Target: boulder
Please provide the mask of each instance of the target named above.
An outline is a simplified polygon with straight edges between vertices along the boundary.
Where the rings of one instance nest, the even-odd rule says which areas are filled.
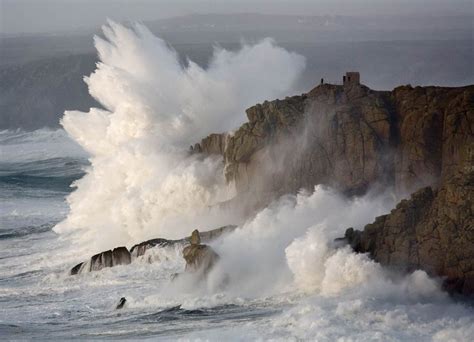
[[[128,250],[127,248],[122,246],[122,247],[115,248],[112,252],[112,266],[123,265],[127,265],[131,263],[131,254]]]
[[[212,248],[206,245],[189,245],[183,249],[183,256],[186,262],[186,272],[198,272],[206,274],[210,271],[217,261],[219,257],[213,250]]]
[[[82,262],[73,267],[70,271],[70,275],[76,275],[80,273],[82,268],[83,268],[84,264],[84,262]]]
[[[118,247],[112,250],[105,251],[92,256],[88,262],[83,262],[78,264],[71,269],[70,275],[75,275],[87,271],[85,272],[97,271],[107,267],[111,267],[121,265],[127,265],[131,263],[131,257],[130,253],[127,248],[122,246],[123,247]]]
[[[197,273],[205,275],[210,271],[217,261],[219,257],[213,250],[212,248],[206,245],[200,244],[201,239],[200,238],[198,230],[194,230],[191,239],[191,244],[183,249],[183,256],[186,262],[186,272]]]
[[[198,230],[194,230],[191,235],[190,240],[190,244],[193,245],[198,245],[202,242],[201,241],[200,235]]]

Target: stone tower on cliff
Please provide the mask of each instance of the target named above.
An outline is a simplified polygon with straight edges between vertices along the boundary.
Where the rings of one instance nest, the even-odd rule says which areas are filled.
[[[360,73],[358,72],[346,72],[346,74],[347,75],[343,76],[343,84],[344,86],[349,85],[360,85]]]

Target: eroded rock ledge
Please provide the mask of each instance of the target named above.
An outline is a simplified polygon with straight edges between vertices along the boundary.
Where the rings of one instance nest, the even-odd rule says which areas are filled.
[[[97,271],[104,268],[130,264],[135,259],[143,255],[151,248],[167,247],[179,244],[184,246],[192,243],[192,236],[190,236],[185,238],[177,240],[171,240],[160,238],[148,240],[135,245],[129,250],[124,246],[99,253],[91,257],[88,261],[79,263],[70,270],[70,275],[74,275],[85,272]],[[203,232],[199,232],[199,241],[198,246],[202,242],[208,243],[232,231],[238,227],[234,225],[229,225]]]

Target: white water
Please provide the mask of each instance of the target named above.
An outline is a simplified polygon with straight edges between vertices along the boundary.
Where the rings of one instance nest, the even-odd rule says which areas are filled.
[[[70,213],[67,219],[54,229],[61,234],[73,234],[78,249],[83,247],[92,252],[122,244],[130,244],[159,235],[172,238],[181,237],[197,227],[210,227],[228,223],[231,218],[209,211],[209,207],[232,196],[234,192],[224,184],[221,160],[208,158],[201,160],[187,156],[188,147],[210,133],[226,131],[235,128],[244,121],[244,110],[253,104],[287,94],[304,67],[304,58],[280,48],[270,38],[253,45],[243,45],[239,51],[232,52],[216,48],[208,68],[204,70],[190,60],[187,66],[180,65],[175,51],[140,24],[131,29],[111,22],[104,29],[105,39],[95,38],[100,61],[95,72],[86,79],[90,92],[107,110],[91,109],[89,113],[66,112],[62,123],[67,132],[90,153],[91,167],[86,176],[77,182],[78,189],[69,198]]]
[[[411,340],[469,341],[474,332],[474,310],[469,306],[454,302],[439,290],[439,279],[430,279],[422,270],[406,276],[390,275],[365,255],[356,255],[347,248],[336,248],[333,242],[349,225],[358,229],[395,205],[390,193],[347,200],[330,190],[317,185],[314,192],[284,197],[248,220],[209,206],[234,194],[223,182],[221,162],[216,159],[200,159],[185,152],[187,145],[216,130],[232,129],[243,120],[243,109],[256,102],[291,92],[291,85],[302,69],[303,58],[276,47],[269,39],[236,52],[217,51],[209,71],[192,64],[188,67],[179,66],[175,54],[160,40],[140,26],[132,31],[112,22],[106,30],[107,40],[97,40],[102,63],[88,81],[92,94],[105,105],[107,111],[92,109],[89,113],[67,112],[63,120],[64,129],[88,152],[85,156],[61,131],[24,133],[3,132],[8,139],[1,137],[2,157],[2,170],[9,170],[23,160],[30,161],[23,173],[47,172],[46,160],[59,177],[45,181],[42,187],[28,183],[20,188],[2,184],[2,196],[1,229],[12,233],[26,228],[25,235],[0,238],[0,335],[9,338],[141,338],[234,340],[275,339],[297,339],[326,341]],[[153,249],[134,263],[72,277],[67,275],[68,269],[92,253],[121,244],[129,245],[149,237],[181,237],[196,228],[210,228],[238,221],[240,229],[211,244],[222,258],[205,283],[198,283],[190,276],[171,282],[172,275],[184,271],[180,248]],[[79,187],[68,197],[69,210],[62,201],[67,194],[59,181],[61,166],[65,175],[71,174],[69,159],[83,160],[87,155],[92,165],[77,164],[88,173],[75,184]],[[127,305],[119,313],[113,308],[121,296],[127,297]],[[31,153],[41,141],[58,141],[37,152]],[[19,155],[7,152],[12,140]],[[59,220],[64,220],[54,228],[55,234],[49,229]]]

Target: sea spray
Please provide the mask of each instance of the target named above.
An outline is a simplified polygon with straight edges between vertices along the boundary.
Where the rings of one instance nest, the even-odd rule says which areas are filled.
[[[305,62],[303,57],[280,48],[270,38],[253,45],[243,45],[239,51],[228,51],[216,47],[206,70],[189,60],[186,65],[180,64],[177,54],[172,48],[141,25],[135,25],[131,28],[110,21],[103,29],[104,37],[95,37],[95,43],[100,59],[93,74],[85,78],[91,94],[105,109],[92,108],[88,113],[74,111],[66,112],[61,122],[66,131],[90,154],[90,165],[85,176],[73,185],[78,188],[68,198],[70,212],[67,218],[55,227],[55,232],[71,237],[78,251],[95,252],[121,244],[130,245],[145,239],[159,236],[172,238],[185,236],[195,228],[207,229],[239,220],[230,213],[223,213],[212,206],[233,196],[233,189],[225,184],[221,159],[215,158],[201,159],[186,152],[190,145],[210,133],[226,131],[234,128],[244,121],[245,108],[258,102],[287,94],[303,70]]]
[[[376,196],[369,193],[364,197],[349,199],[326,187],[317,185],[312,193],[303,192],[295,196],[291,195],[285,196],[260,212],[253,218],[242,224],[241,228],[223,238],[222,242],[213,245],[222,258],[216,270],[217,275],[210,275],[219,279],[219,274],[225,274],[231,279],[228,291],[247,296],[269,295],[295,288],[312,288],[316,282],[315,278],[324,277],[324,263],[328,256],[335,252],[334,239],[343,235],[348,226],[361,227],[375,217],[388,211],[393,202],[390,191]]]

